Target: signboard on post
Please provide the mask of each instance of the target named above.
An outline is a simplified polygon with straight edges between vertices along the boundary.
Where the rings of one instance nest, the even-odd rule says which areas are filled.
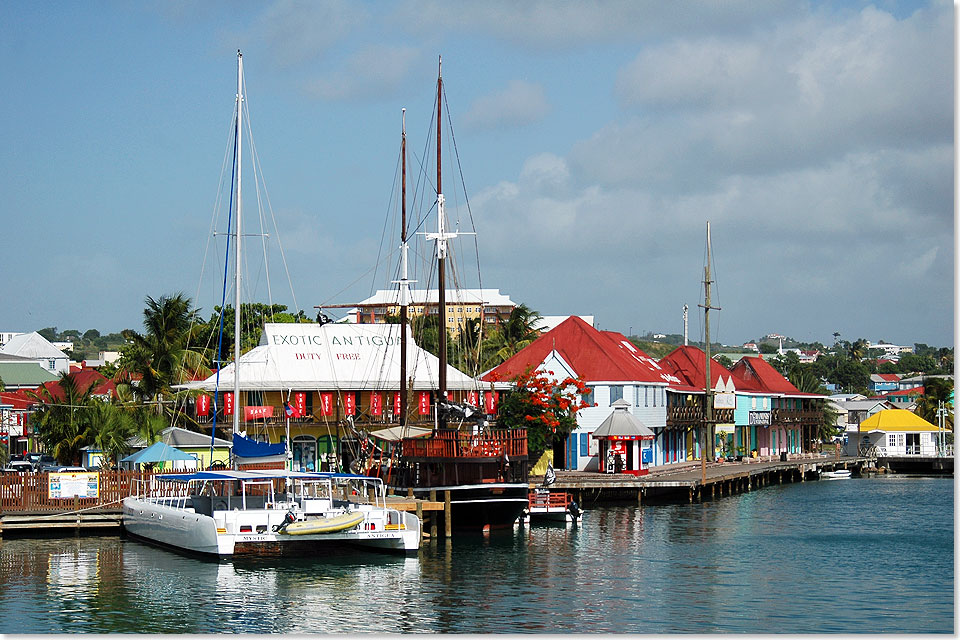
[[[61,472],[59,473],[50,473],[48,483],[48,499],[83,498],[99,498],[99,473],[93,472]]]

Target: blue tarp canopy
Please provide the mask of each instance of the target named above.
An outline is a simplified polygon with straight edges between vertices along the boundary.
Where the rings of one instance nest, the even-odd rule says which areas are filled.
[[[137,464],[170,461],[193,461],[197,460],[193,456],[162,442],[157,442],[143,450],[122,458],[120,462],[127,462]]]
[[[233,434],[233,452],[235,456],[250,458],[278,455],[283,455],[286,451],[286,447],[285,443],[272,444],[259,442],[243,436],[239,434]]]

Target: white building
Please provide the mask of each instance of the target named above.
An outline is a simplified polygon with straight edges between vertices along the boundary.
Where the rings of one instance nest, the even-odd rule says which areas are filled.
[[[14,355],[34,360],[43,368],[53,373],[64,373],[69,371],[69,358],[60,350],[36,332],[15,335],[1,348],[0,352],[10,355]]]

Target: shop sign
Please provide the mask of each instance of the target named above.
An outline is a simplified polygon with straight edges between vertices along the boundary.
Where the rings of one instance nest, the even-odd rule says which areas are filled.
[[[771,424],[771,412],[767,411],[750,411],[748,417],[749,425],[754,426],[762,426]]]
[[[383,413],[383,398],[381,393],[377,392],[372,392],[370,396],[370,406],[371,414],[377,416],[381,416]]]

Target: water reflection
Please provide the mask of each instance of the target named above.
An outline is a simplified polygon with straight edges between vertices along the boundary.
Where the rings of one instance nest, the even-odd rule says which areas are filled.
[[[358,551],[305,560],[273,558],[211,563],[119,538],[75,538],[52,540],[5,540],[0,543],[0,633],[301,633],[420,632],[443,633],[549,632],[703,633],[716,632],[950,632],[953,625],[953,509],[951,481],[927,480],[918,482],[870,480],[786,485],[700,504],[602,507],[589,510],[580,526],[532,526],[487,535],[426,542],[417,557],[399,557]],[[934,559],[933,567],[916,571],[921,558]]]

